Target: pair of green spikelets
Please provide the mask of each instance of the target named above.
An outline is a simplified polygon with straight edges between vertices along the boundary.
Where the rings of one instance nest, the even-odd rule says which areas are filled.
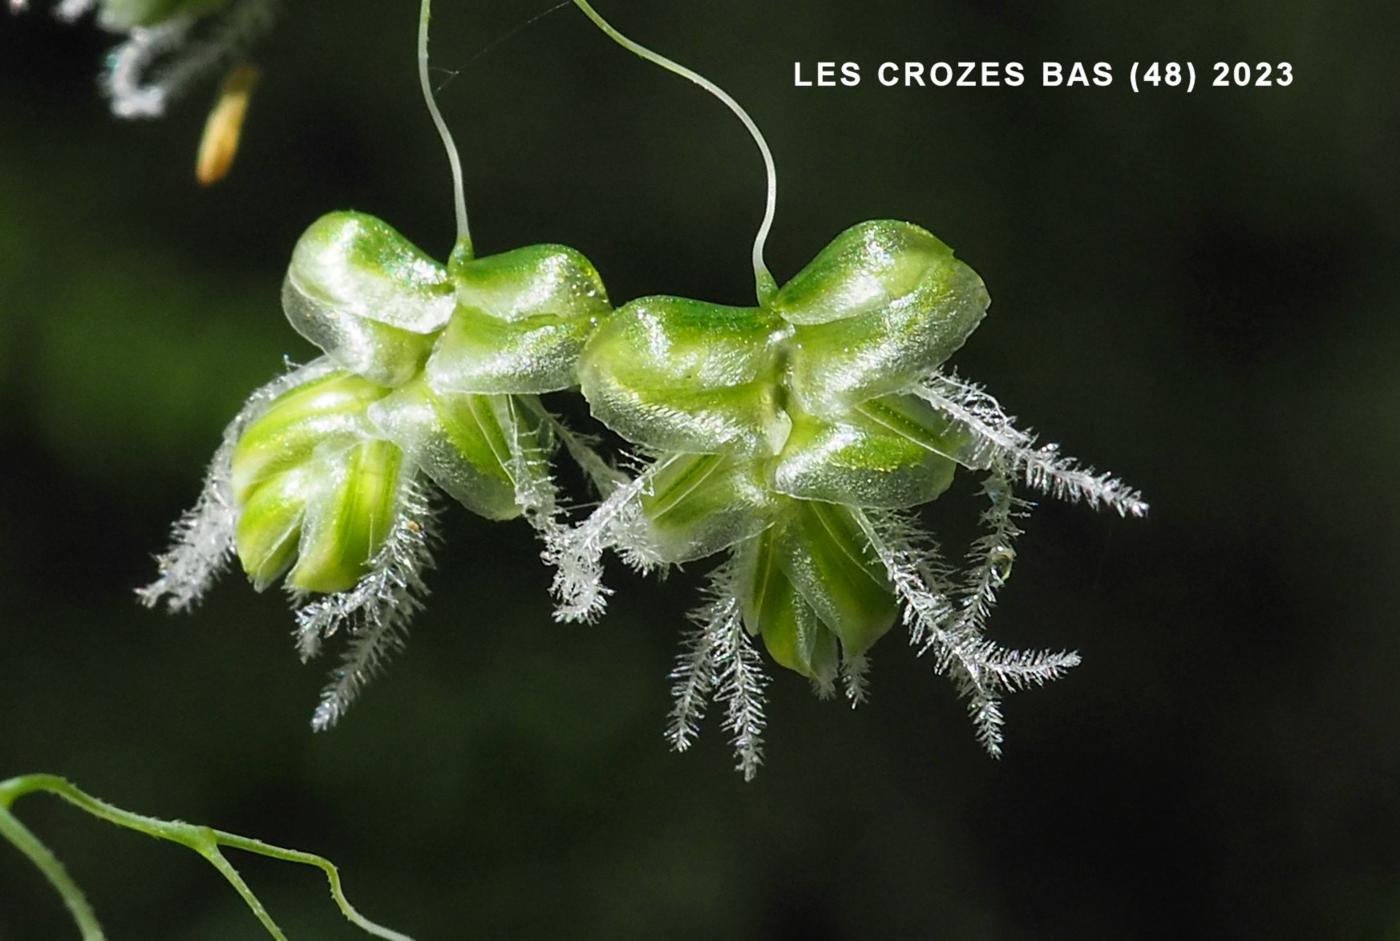
[[[979,324],[990,301],[979,277],[928,231],[904,221],[865,222],[841,233],[792,279],[779,287],[762,261],[775,203],[773,158],[749,116],[714,84],[620,35],[583,0],[574,2],[610,39],[707,89],[740,116],[761,150],[769,178],[767,211],[753,249],[757,306],[731,307],[677,297],[643,297],[613,309],[594,266],[573,248],[542,244],[475,258],[469,237],[456,152],[427,87],[428,0],[422,0],[418,58],[427,104],[453,162],[459,240],[444,266],[373,216],[336,212],[317,221],[297,243],[284,286],[283,307],[292,325],[326,355],[278,384],[276,396],[258,393],[231,433],[225,481],[217,462],[208,498],[180,531],[186,552],[162,557],[162,578],[142,596],[188,608],[225,555],[220,513],[231,502],[233,541],[244,571],[259,590],[282,578],[295,593],[342,597],[382,565],[398,527],[420,525],[406,512],[420,475],[482,517],[499,520],[525,515],[546,535],[552,562],[587,560],[605,546],[570,545],[552,497],[535,488],[556,439],[562,436],[607,497],[598,513],[638,512],[622,539],[617,519],[582,528],[647,567],[677,564],[729,552],[723,595],[693,655],[733,640],[726,626],[761,637],[772,659],[829,690],[839,672],[857,678],[865,651],[893,626],[902,604],[918,638],[957,679],[989,750],[996,753],[999,692],[1052,679],[1076,657],[1006,653],[980,638],[979,623],[1010,565],[1015,509],[1007,482],[1014,471],[1041,488],[1141,516],[1147,505],[1117,480],[1080,470],[1016,430],[979,389],[954,382],[949,400],[926,384]],[[379,938],[405,937],[361,918],[343,897],[335,867],[322,858],[207,828],[137,816],[90,797],[60,778],[36,775],[0,783],[0,834],[24,852],[59,891],[88,941],[103,936],[82,894],[47,848],[9,812],[25,793],[50,792],[107,821],[191,847],[225,875],[274,939],[284,936],[220,850],[234,848],[322,868],[345,917]],[[961,612],[949,602],[948,583],[906,557],[914,542],[884,539],[899,518],[867,515],[922,506],[946,490],[958,465],[992,472],[993,524]],[[736,650],[693,660],[678,682],[671,740],[684,749],[699,714],[692,697],[727,683],[730,720],[746,778],[756,769],[761,716],[741,702],[745,654]],[[645,473],[630,483],[575,443],[538,396],[573,389],[581,391],[594,417],[649,459]],[[100,20],[108,28],[129,29],[219,13],[233,0],[102,0]],[[562,617],[585,620],[598,614],[604,592],[562,568],[556,583]],[[377,612],[368,627],[393,629],[396,615]],[[342,669],[353,681],[368,664]]]
[[[748,115],[711,82],[627,39],[582,1],[578,6],[609,37],[641,56],[706,87],[739,115],[760,145],[770,175],[769,212],[754,248],[758,307],[735,308],[675,297],[642,298],[613,311],[596,270],[582,254],[561,245],[540,245],[474,258],[459,197],[459,243],[443,266],[373,216],[337,212],[314,223],[295,248],[282,298],[293,327],[324,351],[338,370],[287,391],[244,429],[232,462],[237,552],[247,576],[259,590],[284,577],[294,591],[329,594],[349,590],[369,570],[393,527],[406,480],[420,471],[467,508],[491,520],[520,515],[518,457],[547,449],[536,395],[580,387],[596,419],[632,444],[667,461],[642,499],[654,564],[694,561],[745,542],[740,564],[746,626],[780,663],[827,686],[838,671],[837,641],[847,658],[859,656],[895,622],[897,602],[889,581],[843,506],[897,509],[928,503],[947,487],[964,440],[949,419],[907,392],[962,344],[984,314],[989,299],[980,279],[929,232],[909,223],[882,221],[855,226],[839,236],[780,290],[760,257],[774,202],[771,156]],[[104,0],[103,20],[145,27],[169,18],[217,13],[228,0]],[[423,7],[419,65],[425,68],[427,4]]]
[[[287,316],[338,368],[280,396],[246,427],[233,454],[232,477],[238,509],[237,550],[245,571],[259,589],[285,574],[290,588],[313,592],[346,591],[362,576],[389,531],[402,475],[419,470],[471,510],[492,520],[518,516],[511,455],[540,448],[539,394],[580,387],[595,417],[621,437],[665,462],[641,500],[650,543],[662,565],[696,560],[742,543],[745,621],[779,663],[828,684],[838,669],[837,640],[848,657],[862,654],[895,621],[896,597],[844,506],[902,508],[929,502],[947,487],[966,438],[950,420],[906,391],[964,342],[989,303],[980,279],[931,234],[906,222],[867,222],[843,232],[802,271],[760,306],[740,309],[675,297],[646,297],[612,309],[594,267],[574,249],[544,244],[475,259],[463,244],[442,267],[376,218],[337,212],[316,222],[297,244],[283,293]]]

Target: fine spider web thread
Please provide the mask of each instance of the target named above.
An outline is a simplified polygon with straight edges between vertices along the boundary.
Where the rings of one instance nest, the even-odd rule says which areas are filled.
[[[770,299],[777,290],[777,285],[764,260],[764,247],[775,216],[777,192],[777,178],[774,160],[766,140],[754,121],[741,105],[715,83],[694,71],[644,46],[621,33],[597,12],[587,0],[573,0],[574,4],[606,35],[616,43],[639,57],[698,85],[723,103],[743,123],[760,151],[765,167],[767,189],[764,215],[754,241],[752,257],[757,297],[761,304]]]
[[[518,24],[508,32],[489,42],[482,47],[462,64],[461,69],[476,62],[546,17],[570,5],[573,0],[559,0],[559,1],[535,14],[523,22]]]

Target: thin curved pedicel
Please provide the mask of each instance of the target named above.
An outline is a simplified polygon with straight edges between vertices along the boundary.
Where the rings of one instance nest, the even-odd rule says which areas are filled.
[[[771,156],[748,115],[713,84],[623,36],[583,0],[574,0],[596,25],[626,49],[704,86],[738,114],[759,143],[769,175],[768,210],[754,247],[758,306],[738,308],[673,297],[647,297],[622,306],[589,340],[579,367],[580,386],[595,416],[651,457],[636,478],[614,490],[555,556],[558,618],[585,621],[600,615],[609,591],[598,582],[600,554],[611,547],[637,568],[649,569],[724,553],[676,666],[668,737],[678,751],[689,747],[710,698],[723,704],[740,771],[750,779],[762,760],[764,676],[749,636],[759,636],[774,661],[808,677],[823,696],[842,678],[853,705],[865,697],[866,651],[902,617],[919,652],[932,652],[936,671],[949,675],[968,704],[980,741],[994,757],[1001,743],[1001,695],[1053,679],[1079,661],[1073,652],[1012,652],[985,637],[985,621],[1014,561],[1018,521],[1030,506],[1011,490],[1016,477],[1043,491],[1141,517],[1148,509],[1138,493],[1107,474],[1097,475],[1017,429],[989,394],[939,369],[979,324],[990,301],[980,278],[931,233],[909,222],[862,222],[839,235],[779,290],[761,260],[776,193]],[[957,466],[986,472],[984,530],[958,574],[916,526],[909,511],[943,494]]]
[[[776,289],[776,283],[767,266],[764,256],[765,245],[776,212],[777,178],[775,163],[770,149],[760,129],[742,106],[716,84],[698,73],[648,48],[624,35],[598,13],[587,0],[573,0],[574,4],[610,39],[636,56],[699,86],[726,106],[743,124],[757,147],[764,165],[766,182],[765,210],[753,243],[752,258],[756,292],[760,300],[766,300]]]
[[[612,311],[600,277],[582,253],[560,245],[536,245],[485,257],[473,256],[452,136],[431,108],[451,158],[459,239],[447,265],[440,263],[381,220],[358,212],[333,212],[312,223],[296,245],[283,287],[284,312],[295,329],[324,352],[322,358],[255,394],[226,433],[197,506],[177,525],[175,544],[160,560],[160,579],[140,592],[148,606],[166,598],[173,611],[190,607],[233,553],[259,591],[282,579],[296,606],[298,648],[304,658],[317,654],[324,639],[342,631],[350,644],[312,719],[318,730],[335,724],[368,678],[401,643],[408,621],[421,608],[436,530],[435,495],[440,489],[485,519],[526,518],[545,539],[547,555],[565,532],[550,461],[560,442],[602,488],[616,483],[617,473],[546,410],[535,395],[573,386],[579,354],[598,321]],[[432,104],[426,73],[428,1],[420,11],[420,78],[426,100]]]

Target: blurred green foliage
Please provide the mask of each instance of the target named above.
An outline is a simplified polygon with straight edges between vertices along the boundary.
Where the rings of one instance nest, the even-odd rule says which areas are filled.
[[[1154,518],[1134,525],[1051,504],[1035,517],[994,629],[1009,643],[1078,647],[1086,662],[1061,684],[1011,700],[1007,758],[983,758],[950,691],[892,637],[874,651],[874,703],[856,712],[811,699],[799,677],[774,682],[768,768],[747,787],[730,771],[725,739],[711,726],[695,753],[668,755],[660,734],[672,651],[696,572],[658,584],[625,577],[609,618],[593,629],[552,625],[543,571],[526,528],[453,513],[432,602],[407,651],[336,732],[312,737],[307,724],[325,666],[297,664],[282,603],[230,579],[189,619],[138,610],[132,596],[243,394],[309,349],[280,318],[277,288],[297,234],[336,207],[374,212],[441,257],[453,237],[447,168],[413,86],[414,3],[295,3],[259,55],[265,71],[231,178],[199,191],[191,169],[205,102],[196,97],[161,123],[116,123],[93,82],[107,38],[36,15],[0,20],[0,619],[0,774],[52,770],[129,809],[203,822],[328,854],[365,914],[422,938],[1379,937],[1400,930],[1400,712],[1395,463],[1400,459],[1396,148],[1400,125],[1387,40],[1397,24],[1393,6],[1250,2],[1232,5],[675,3],[603,9],[624,29],[711,76],[746,104],[774,144],[782,185],[769,262],[781,280],[850,222],[903,217],[931,228],[986,278],[994,306],[955,363],[1055,440],[1124,474],[1153,500]],[[462,143],[476,240],[484,253],[544,240],[576,245],[598,265],[616,302],[659,291],[741,304],[752,290],[746,253],[761,207],[761,170],[740,127],[694,88],[626,57],[566,8],[494,46],[544,5],[512,1],[441,6],[434,29],[444,108]],[[24,815],[66,858],[115,938],[254,939],[258,926],[201,863],[37,801]],[[1110,89],[883,89],[868,76],[883,60],[1113,61],[1118,80]],[[1127,64],[1152,58],[1292,61],[1293,87],[1131,95]],[[15,853],[0,852],[0,939],[68,937],[61,906]],[[245,866],[293,937],[349,937],[315,878]],[[792,88],[792,61],[860,60],[868,79],[857,89]],[[965,543],[976,501],[964,480],[925,514],[951,548]]]

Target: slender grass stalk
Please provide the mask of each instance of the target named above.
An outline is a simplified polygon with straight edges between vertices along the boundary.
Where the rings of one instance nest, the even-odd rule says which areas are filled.
[[[419,81],[424,101],[446,151],[452,173],[457,237],[457,249],[470,255],[471,245],[469,225],[465,201],[464,181],[460,156],[453,137],[436,102],[429,76],[429,27],[431,16],[431,0],[421,0],[417,52]]]
[[[85,793],[62,777],[46,774],[30,774],[0,782],[0,835],[26,855],[59,893],[82,933],[83,941],[104,941],[105,936],[90,904],[52,851],[14,816],[11,809],[15,801],[28,794],[45,793],[57,796],[92,816],[118,826],[191,848],[211,864],[234,888],[273,939],[287,940],[264,906],[221,851],[225,847],[320,869],[327,877],[333,900],[347,920],[367,933],[389,941],[413,941],[408,936],[376,924],[360,914],[345,897],[337,867],[324,857],[201,825],[159,819],[127,811]]]

